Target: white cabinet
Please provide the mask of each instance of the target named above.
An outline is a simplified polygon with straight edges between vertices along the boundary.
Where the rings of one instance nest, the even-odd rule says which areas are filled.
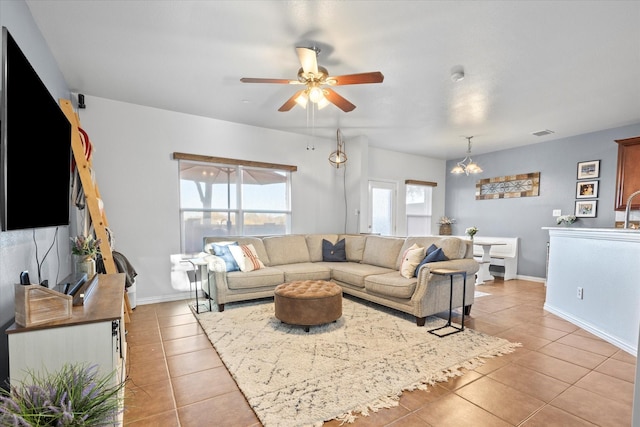
[[[27,372],[53,372],[58,370],[66,363],[85,363],[89,366],[98,364],[100,377],[117,371],[114,381],[123,381],[125,377],[126,344],[124,324],[123,297],[125,286],[124,273],[99,275],[93,279],[98,281],[82,306],[74,306],[71,319],[60,320],[32,327],[21,327],[15,324],[7,329],[9,349],[9,376],[12,383],[21,381],[28,376]]]

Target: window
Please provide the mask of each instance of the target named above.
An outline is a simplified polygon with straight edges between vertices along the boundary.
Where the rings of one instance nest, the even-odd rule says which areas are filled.
[[[406,183],[406,204],[407,226],[407,236],[416,235],[423,236],[432,234],[431,230],[432,208],[432,190],[435,183],[408,180]]]
[[[191,154],[186,160],[174,152],[174,158],[179,159],[180,186],[181,251],[185,253],[194,253],[202,251],[203,238],[207,236],[244,235],[263,235],[286,234],[290,232],[291,216],[290,191],[292,167],[282,166],[289,169],[281,169],[260,167],[258,163],[237,161],[238,164],[215,163],[214,160],[230,161],[231,159],[210,158],[202,156],[205,161],[193,161]]]

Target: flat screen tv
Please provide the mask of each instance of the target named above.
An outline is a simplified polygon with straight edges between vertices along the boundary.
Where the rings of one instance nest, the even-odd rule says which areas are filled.
[[[68,225],[70,212],[71,125],[58,104],[31,65],[7,29],[2,27],[2,83],[0,105],[0,181],[1,227],[3,231]]]

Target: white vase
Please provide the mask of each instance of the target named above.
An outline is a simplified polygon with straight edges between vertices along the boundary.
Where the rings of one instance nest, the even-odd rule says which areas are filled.
[[[77,256],[76,265],[76,273],[86,273],[88,278],[96,274],[96,264],[94,259],[90,256]]]

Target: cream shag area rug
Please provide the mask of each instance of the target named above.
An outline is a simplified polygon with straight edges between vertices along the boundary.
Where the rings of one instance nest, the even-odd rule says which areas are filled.
[[[463,332],[440,338],[428,333],[429,329],[444,325],[446,320],[429,316],[425,327],[417,327],[414,317],[360,300],[354,301],[345,296],[343,300],[343,315],[337,322],[311,328],[307,334],[302,327],[283,324],[274,315],[273,299],[243,303],[227,304],[224,312],[211,312],[195,314],[210,340],[263,425],[267,427],[322,425],[324,421],[336,419],[351,423],[358,415],[365,416],[371,411],[396,406],[403,390],[425,389],[439,381],[464,374],[462,369],[473,369],[483,364],[483,359],[510,353],[521,345],[465,328]]]

